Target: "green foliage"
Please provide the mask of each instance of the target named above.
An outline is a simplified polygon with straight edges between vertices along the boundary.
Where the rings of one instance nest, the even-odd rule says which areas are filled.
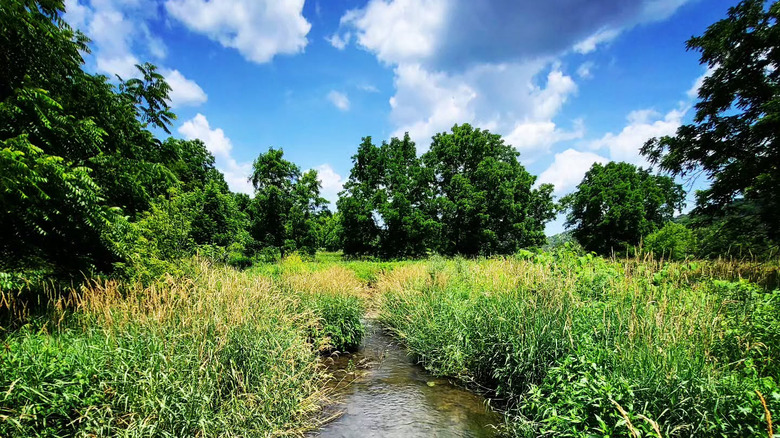
[[[254,163],[253,173],[250,179],[255,189],[255,195],[249,204],[250,230],[255,253],[268,252],[271,248],[282,255],[299,250],[312,256],[317,248],[317,218],[325,209],[326,200],[320,196],[321,185],[317,177],[317,171],[311,170],[301,174],[299,167],[283,158],[283,151],[271,148],[267,153],[260,154]]]
[[[422,157],[426,167],[430,168],[435,177],[435,213],[441,223],[441,239],[437,249],[444,254],[482,255],[489,254],[510,254],[520,248],[544,244],[544,224],[553,218],[552,185],[543,185],[537,189],[532,189],[536,178],[527,172],[518,161],[518,154],[512,146],[503,143],[501,136],[463,124],[454,126],[451,133],[441,133],[434,136],[430,150]]]
[[[736,199],[741,197],[756,202],[757,210],[752,215],[766,226],[770,237],[776,241],[780,236],[780,173],[777,168],[780,161],[780,73],[780,53],[777,49],[777,42],[780,37],[780,1],[744,0],[729,10],[728,17],[713,24],[700,36],[691,38],[687,44],[688,48],[701,53],[700,62],[708,66],[711,72],[700,87],[694,123],[681,126],[673,137],[649,140],[641,150],[650,160],[677,175],[697,175],[703,172],[712,182],[711,186],[699,195],[696,212],[714,215],[720,213]]]
[[[759,208],[755,201],[750,201],[743,199],[738,199],[724,207],[721,212],[703,211],[696,211],[692,214],[679,219],[694,231],[698,246],[696,255],[701,258],[712,258],[725,257],[741,259],[759,259],[764,260],[771,259],[780,252],[780,243],[773,240],[770,236],[769,226],[761,220],[758,214]]]
[[[45,319],[46,331],[29,324],[17,331],[2,333],[0,356],[0,437],[114,436],[219,436],[234,437],[300,434],[308,426],[321,398],[320,392],[325,376],[317,360],[320,345],[342,350],[359,341],[362,333],[359,317],[362,307],[355,297],[336,295],[309,296],[280,290],[267,279],[203,265],[186,267],[193,274],[156,283],[153,288],[145,289],[129,284],[120,286],[130,292],[123,296],[114,282],[83,289],[74,312],[56,313]]]
[[[429,212],[429,200],[432,196],[432,174],[422,166],[421,160],[417,156],[415,144],[406,133],[403,139],[394,138],[377,148],[371,141],[371,137],[365,137],[353,159],[354,166],[338,202],[341,219],[342,236],[345,255],[373,255],[388,258],[418,257],[426,254],[434,245],[439,226]]]
[[[614,251],[621,251],[638,244],[643,237],[657,230],[673,217],[674,212],[683,206],[684,194],[682,187],[666,176],[653,175],[648,171],[627,163],[611,162],[605,165],[596,162],[587,173],[575,192],[563,198],[560,202],[568,211],[566,226],[573,229],[573,234],[586,250],[606,255]]]
[[[441,133],[434,137],[430,151],[418,159],[414,144],[407,134],[403,139],[394,138],[378,147],[366,136],[353,159],[353,170],[338,203],[341,220],[345,255],[369,255],[387,258],[418,257],[434,251],[450,254],[478,255],[483,254],[509,254],[523,247],[538,245],[544,242],[544,224],[553,217],[552,186],[546,185],[532,190],[535,179],[519,164],[516,151],[497,135],[465,125],[453,126],[452,133]]]
[[[645,251],[653,253],[658,258],[663,258],[671,260],[680,260],[696,254],[696,243],[694,235],[692,231],[683,225],[672,222],[667,222],[662,228],[657,231],[652,233],[645,237],[643,243]]]
[[[518,436],[657,436],[656,426],[663,437],[748,437],[765,435],[767,424],[757,391],[764,396],[772,413],[780,408],[780,387],[777,380],[780,313],[777,291],[769,293],[746,282],[691,281],[689,265],[612,261],[562,252],[523,255],[522,260],[428,261],[412,270],[399,268],[388,275],[388,283],[396,285],[383,298],[379,315],[424,366],[435,374],[458,377],[467,384],[474,382],[506,404],[510,432]]]
[[[353,351],[357,349],[364,335],[364,328],[361,321],[363,313],[363,307],[358,297],[323,294],[315,294],[308,297],[309,301],[307,305],[322,322],[314,328],[314,338],[324,340],[319,351]]]

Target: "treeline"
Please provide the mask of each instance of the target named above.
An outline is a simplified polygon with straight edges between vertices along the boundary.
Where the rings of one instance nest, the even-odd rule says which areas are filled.
[[[539,246],[545,242],[544,225],[555,216],[551,184],[533,188],[536,177],[528,173],[518,161],[519,154],[498,135],[466,125],[453,126],[452,132],[434,135],[429,151],[418,157],[415,144],[406,134],[403,139],[393,138],[379,146],[374,145],[370,137],[365,137],[353,159],[354,166],[338,202],[343,250],[346,255],[369,255],[387,258],[419,257],[430,253],[474,255],[512,254],[522,247]]]
[[[281,251],[313,252],[317,246],[317,219],[330,217],[322,208],[316,172],[304,172],[282,159],[281,151],[271,150],[257,159],[251,179],[256,189],[255,197],[231,193],[212,156],[200,140],[158,139],[151,130],[168,131],[175,116],[169,105],[169,86],[151,63],[138,66],[138,78],[114,80],[85,72],[81,53],[89,52],[88,39],[63,21],[64,3],[60,0],[10,1],[0,7],[0,162],[0,288],[10,288],[36,276],[58,276],[115,271],[131,277],[151,278],[176,269],[174,261],[200,251],[238,266],[246,265],[269,246]]]
[[[503,254],[545,244],[544,225],[560,211],[567,211],[567,225],[586,250],[607,254],[643,247],[670,257],[767,256],[777,255],[780,181],[780,131],[777,102],[780,89],[775,23],[780,10],[777,1],[766,10],[760,0],[744,1],[730,11],[730,17],[710,27],[705,34],[688,42],[712,71],[701,86],[693,124],[681,126],[676,136],[649,140],[641,152],[669,177],[625,163],[595,164],[574,192],[555,204],[550,185],[535,186],[536,179],[518,162],[518,153],[499,136],[463,123],[433,137],[429,150],[420,155],[408,135],[377,145],[366,136],[353,157],[353,167],[333,213],[328,208],[315,171],[303,171],[274,148],[258,156],[252,171],[253,196],[232,193],[201,140],[158,139],[154,132],[167,131],[176,117],[169,105],[170,87],[152,64],[138,65],[138,78],[124,79],[86,73],[81,53],[89,52],[88,39],[62,20],[63,0],[9,0],[0,9],[0,165],[0,287],[8,288],[36,275],[63,275],[116,271],[127,276],[150,278],[176,270],[175,260],[200,252],[235,266],[246,266],[259,259],[272,260],[293,252],[313,255],[318,249],[342,250],[346,256],[393,258],[421,257],[432,253],[469,256]],[[708,177],[713,185],[697,194],[697,204],[689,216],[674,218],[683,206],[684,192],[673,178],[698,174]]]

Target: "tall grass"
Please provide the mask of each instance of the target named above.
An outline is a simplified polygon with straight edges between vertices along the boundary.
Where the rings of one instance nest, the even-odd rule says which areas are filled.
[[[457,377],[479,386],[504,403],[510,419],[510,430],[517,436],[655,436],[674,437],[767,436],[767,413],[780,410],[780,291],[768,292],[747,282],[716,281],[702,274],[702,265],[646,263],[642,261],[615,261],[560,253],[523,256],[519,258],[470,261],[437,259],[391,271],[377,286],[382,291],[381,318],[431,372]]]
[[[303,433],[320,404],[324,372],[318,361],[318,350],[348,349],[360,342],[362,305],[357,293],[334,286],[316,293],[280,287],[276,279],[267,276],[249,275],[201,262],[187,268],[189,275],[164,279],[145,287],[108,281],[95,283],[58,300],[47,318],[29,320],[22,328],[2,334],[0,347],[0,437],[53,436],[263,436]]]

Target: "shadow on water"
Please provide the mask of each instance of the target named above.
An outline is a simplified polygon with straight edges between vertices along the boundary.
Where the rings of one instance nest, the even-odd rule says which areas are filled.
[[[447,380],[433,377],[407,357],[405,350],[379,327],[376,322],[368,320],[366,324],[366,335],[359,351],[353,354],[339,356],[329,367],[336,380],[334,387],[336,403],[325,412],[331,415],[342,414],[309,436],[317,437],[496,437],[495,426],[502,424],[502,417],[487,407],[485,398],[452,384]]]

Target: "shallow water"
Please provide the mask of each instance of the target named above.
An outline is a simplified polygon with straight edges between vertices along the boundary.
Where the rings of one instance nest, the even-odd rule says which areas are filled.
[[[366,321],[366,337],[359,351],[354,354],[341,356],[332,362],[331,371],[341,383],[335,386],[335,397],[337,401],[329,410],[331,415],[343,414],[310,435],[321,437],[491,437],[496,435],[495,425],[503,423],[501,416],[487,408],[486,399],[444,380],[433,377],[407,357],[405,350],[372,321]]]

